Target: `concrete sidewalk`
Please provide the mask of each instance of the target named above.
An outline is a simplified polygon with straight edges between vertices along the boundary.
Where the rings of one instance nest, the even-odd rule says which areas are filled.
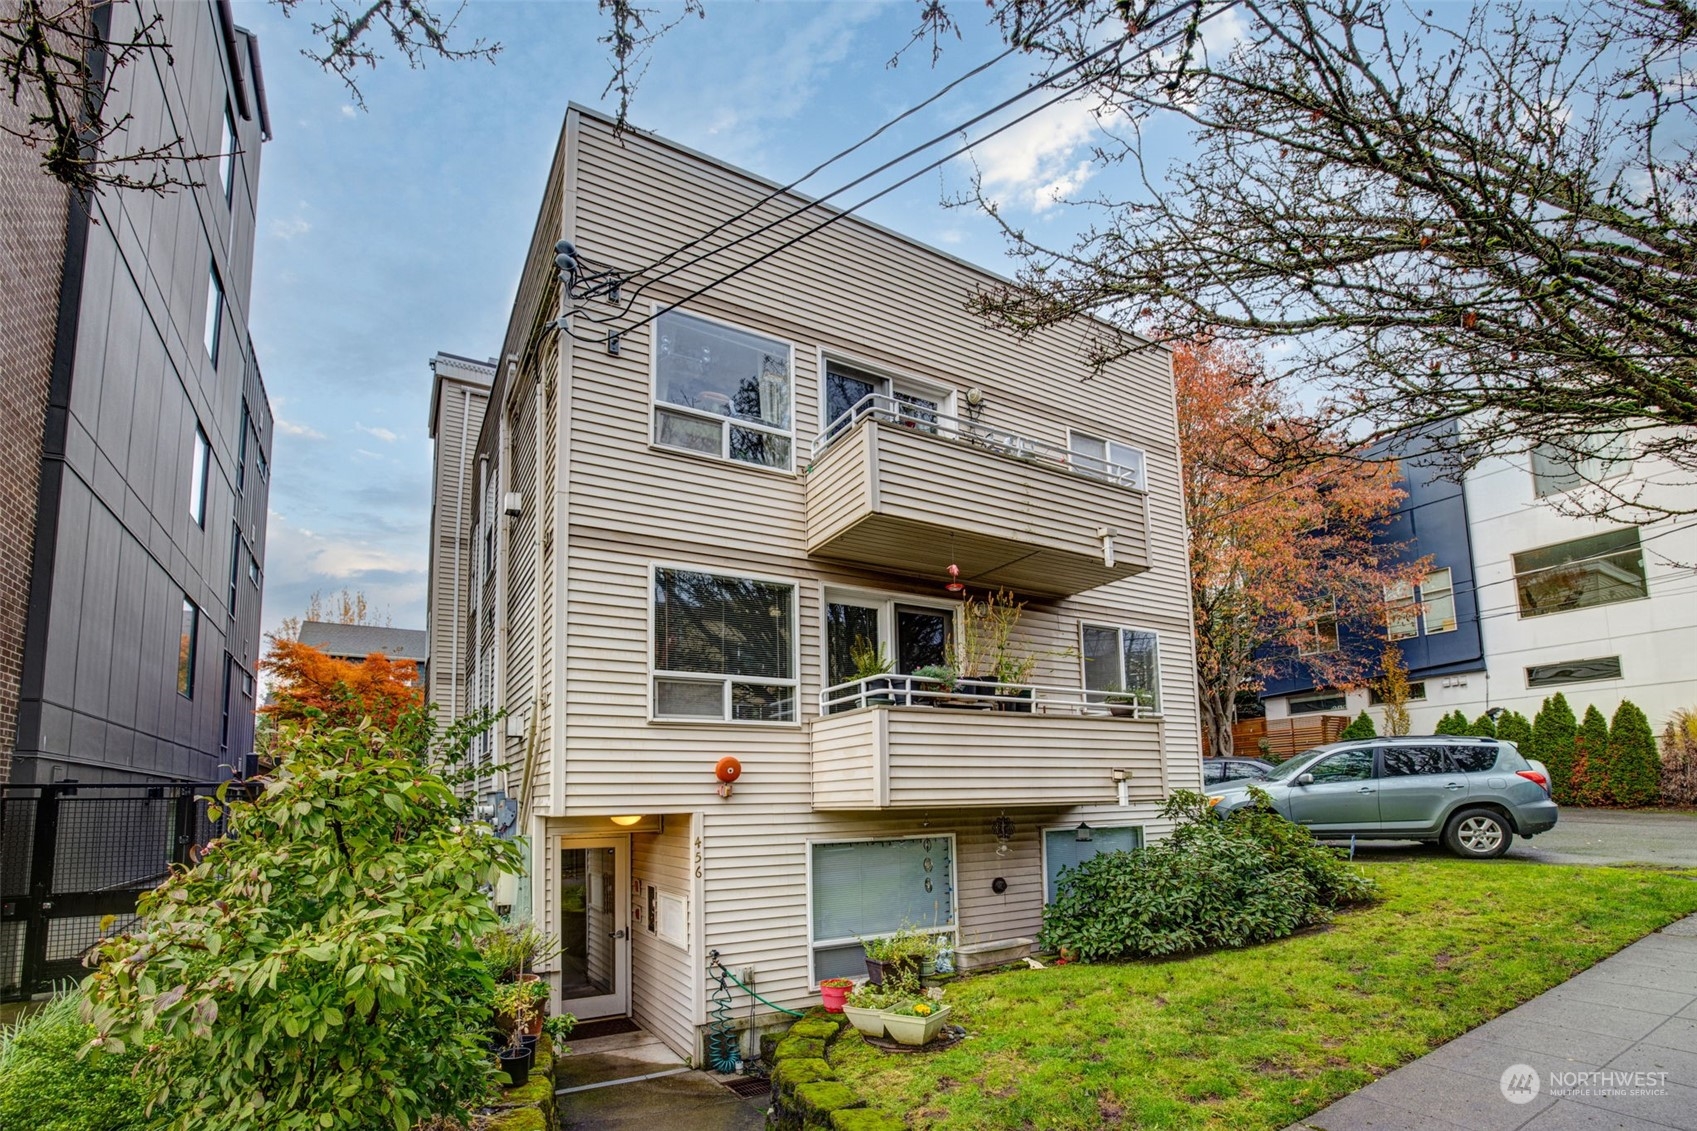
[[[1697,1131],[1697,915],[1646,937],[1563,984],[1376,1081],[1294,1126],[1332,1131],[1566,1131],[1579,1128],[1658,1131],[1669,1128]]]
[[[693,1070],[657,1039],[643,1031],[577,1041],[568,1040],[569,1053],[555,1062],[561,1131],[763,1131],[767,1102],[742,1099],[701,1071]]]

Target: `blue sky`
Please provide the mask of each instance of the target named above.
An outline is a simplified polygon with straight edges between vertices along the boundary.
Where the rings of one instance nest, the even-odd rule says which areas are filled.
[[[274,138],[263,151],[251,326],[277,423],[268,543],[265,628],[302,612],[313,590],[361,589],[397,626],[423,627],[429,511],[428,360],[438,349],[481,358],[497,352],[567,101],[612,108],[600,95],[610,72],[594,3],[474,1],[462,17],[460,35],[498,40],[505,46],[496,63],[435,63],[420,71],[391,56],[360,80],[368,110],[358,110],[340,81],[301,56],[315,8],[304,3],[293,19],[261,0],[237,1],[237,21],[259,34]],[[913,0],[892,3],[708,0],[708,19],[686,21],[658,46],[631,113],[633,123],[774,179],[792,179],[1002,48],[992,28],[968,27],[933,70],[927,49],[917,48],[892,70],[885,63],[914,25]],[[1082,181],[1094,123],[1084,107],[1065,103],[987,143],[976,157],[1011,221],[1059,238],[1081,218],[1052,203],[1053,188]],[[987,217],[940,203],[964,184],[968,169],[952,165],[867,208],[868,217],[997,270],[1008,270],[1000,237]],[[1011,57],[805,188],[824,193],[924,138],[963,121],[1031,81],[1028,59]],[[985,9],[971,0],[957,0],[956,12],[975,20]]]

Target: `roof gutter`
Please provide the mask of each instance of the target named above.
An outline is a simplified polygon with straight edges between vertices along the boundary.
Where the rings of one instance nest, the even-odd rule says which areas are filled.
[[[241,118],[249,121],[252,117],[241,66],[236,37],[236,32],[230,0],[218,0],[216,6],[231,76],[231,86]]]

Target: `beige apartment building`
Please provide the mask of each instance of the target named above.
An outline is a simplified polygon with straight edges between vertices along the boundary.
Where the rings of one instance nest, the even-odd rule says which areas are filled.
[[[913,925],[946,938],[962,966],[1028,952],[1060,868],[1164,833],[1159,806],[1172,788],[1200,786],[1199,744],[1175,401],[1168,354],[1148,347],[1092,376],[1085,355],[1089,326],[1013,338],[966,312],[967,296],[998,281],[978,268],[850,215],[781,251],[777,245],[837,214],[820,206],[697,262],[696,258],[808,203],[757,177],[574,106],[568,112],[479,431],[463,446],[448,424],[465,400],[436,377],[437,484],[474,484],[466,538],[432,538],[432,695],[456,716],[485,709],[507,713],[479,745],[486,810],[528,840],[531,876],[499,898],[561,940],[553,1004],[582,1018],[626,1015],[687,1057],[702,1062],[716,958],[775,1003],[799,1008],[816,999],[819,978],[863,971],[859,939]],[[1004,589],[1024,604],[1002,670],[936,672],[973,642],[961,592],[977,600]],[[736,991],[739,1024],[778,1018]],[[569,242],[567,283],[555,265],[559,240]],[[881,651],[892,669],[863,676]]]

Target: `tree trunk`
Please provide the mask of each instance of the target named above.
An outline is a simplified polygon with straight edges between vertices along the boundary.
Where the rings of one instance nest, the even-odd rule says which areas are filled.
[[[1201,711],[1204,730],[1207,740],[1207,752],[1210,757],[1219,758],[1232,756],[1234,750],[1232,729],[1236,719],[1235,695],[1206,689],[1201,696]]]

